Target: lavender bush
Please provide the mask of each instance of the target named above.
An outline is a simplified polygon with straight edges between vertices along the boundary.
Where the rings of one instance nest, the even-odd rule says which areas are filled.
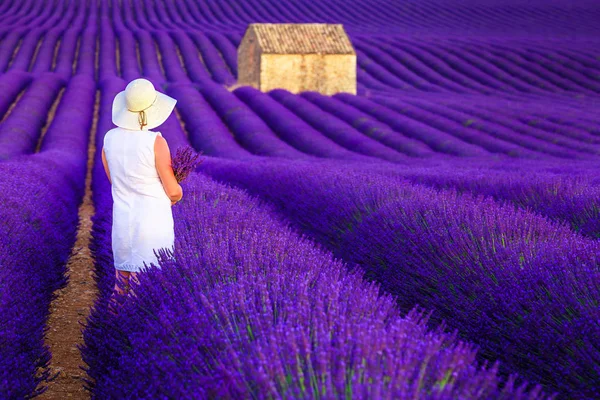
[[[15,156],[34,152],[38,143],[40,135],[50,109],[60,90],[65,83],[62,79],[52,74],[46,73],[46,74],[32,82],[25,92],[12,112],[0,126],[0,160],[5,160]]]
[[[0,75],[0,91],[4,94],[0,99],[0,115],[4,116],[21,91],[23,91],[31,81],[31,78],[28,74],[16,71]]]
[[[558,222],[567,222],[572,229],[586,236],[600,238],[600,202],[599,188],[593,177],[593,170],[589,170],[589,175],[573,176],[532,171],[524,176],[523,171],[510,172],[500,172],[483,168],[441,168],[427,171],[415,168],[400,175],[414,182],[424,184],[442,189],[447,188],[454,188],[462,192],[469,192],[491,196],[498,200],[512,203],[522,208],[533,210]]]

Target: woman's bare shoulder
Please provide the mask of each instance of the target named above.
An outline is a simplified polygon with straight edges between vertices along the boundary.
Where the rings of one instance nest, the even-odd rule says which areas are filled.
[[[155,140],[155,148],[161,148],[167,146],[168,146],[165,138],[160,134],[160,133],[156,135]]]
[[[155,157],[160,158],[169,157],[170,152],[169,149],[167,142],[164,137],[160,135],[156,135],[156,137],[154,145]]]

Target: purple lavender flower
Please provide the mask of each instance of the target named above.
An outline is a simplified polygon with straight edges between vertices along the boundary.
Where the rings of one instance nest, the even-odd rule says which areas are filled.
[[[190,146],[186,146],[178,148],[175,155],[172,159],[172,165],[174,173],[178,183],[180,183],[185,180],[188,176],[203,160],[199,160],[200,153],[196,153],[194,149]]]

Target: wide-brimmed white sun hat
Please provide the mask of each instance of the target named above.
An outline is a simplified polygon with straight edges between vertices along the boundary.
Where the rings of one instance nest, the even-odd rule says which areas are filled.
[[[136,130],[147,130],[155,128],[165,122],[175,107],[177,100],[167,95],[157,91],[149,80],[143,78],[139,78],[132,81],[126,86],[125,90],[118,93],[113,100],[112,111],[112,120],[114,124],[125,129]]]

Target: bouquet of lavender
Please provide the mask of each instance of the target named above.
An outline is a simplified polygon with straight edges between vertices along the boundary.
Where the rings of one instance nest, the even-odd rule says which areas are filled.
[[[202,153],[196,153],[194,149],[188,146],[178,148],[175,155],[172,159],[172,167],[176,178],[178,183],[180,183],[187,178],[190,173],[203,161],[198,159]]]

